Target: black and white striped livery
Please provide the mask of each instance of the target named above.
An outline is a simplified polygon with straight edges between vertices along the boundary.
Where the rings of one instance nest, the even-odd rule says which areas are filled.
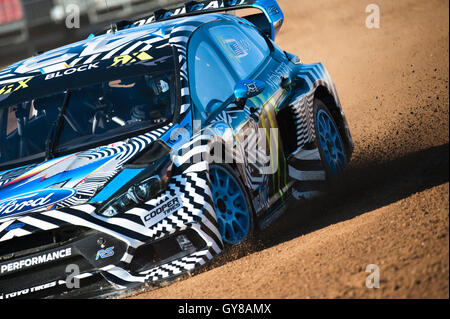
[[[143,129],[134,135],[129,131],[114,143],[113,135],[107,143],[55,158],[8,169],[0,173],[0,195],[7,194],[0,198],[0,298],[25,295],[44,297],[77,294],[68,287],[65,266],[77,265],[80,271],[72,277],[91,284],[95,280],[118,291],[155,284],[198,269],[222,252],[227,241],[221,218],[234,208],[262,229],[277,217],[292,196],[300,200],[314,197],[324,191],[328,179],[315,128],[315,100],[325,97],[338,121],[349,155],[354,145],[334,84],[322,64],[303,65],[275,45],[273,38],[276,30],[282,23],[282,14],[273,1],[237,1],[208,1],[207,7],[217,4],[217,8],[261,4],[271,30],[255,30],[254,17],[240,18],[223,14],[184,14],[180,11],[172,17],[168,16],[157,21],[146,19],[120,30],[108,32],[31,58],[0,71],[0,106],[11,101],[22,91],[23,95],[31,94],[34,83],[40,94],[53,94],[51,81],[57,85],[83,79],[88,66],[103,72],[115,72],[139,65],[158,69],[169,52],[174,55],[176,75],[175,117],[147,131]],[[257,34],[261,46],[267,45],[267,55],[251,74],[259,79],[246,79],[230,61],[245,64],[245,56],[251,56],[251,46],[254,41],[236,40],[233,35],[211,37],[210,41],[218,41],[215,49],[220,61],[230,68],[231,88],[223,100],[213,99],[201,110],[196,100],[197,86],[191,75],[193,62],[205,59],[205,67],[214,64],[198,53],[193,60],[189,57],[192,34],[223,23],[225,27],[246,28],[242,33]],[[267,83],[256,95],[243,99],[237,84]],[[220,192],[227,193],[226,186],[239,196],[218,198]],[[220,155],[225,162],[215,163],[217,146],[226,153]],[[216,167],[223,168],[224,179],[221,183]],[[54,76],[57,72],[66,81],[61,83]],[[265,149],[258,148],[260,141],[268,142]],[[242,199],[239,206],[233,206],[236,198]],[[221,88],[211,82],[211,90]],[[59,254],[57,248],[69,253]],[[165,49],[163,58],[157,55]],[[205,43],[203,35],[198,42]],[[19,80],[20,86],[13,92]]]

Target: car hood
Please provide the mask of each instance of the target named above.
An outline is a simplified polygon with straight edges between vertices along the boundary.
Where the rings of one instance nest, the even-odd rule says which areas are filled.
[[[50,210],[65,207],[80,205],[90,201],[108,182],[122,170],[124,164],[149,145],[161,137],[162,133],[167,131],[169,127],[165,129],[159,129],[157,134],[153,132],[120,142],[57,158],[37,164],[34,164],[0,172],[0,219],[8,218],[30,212]]]

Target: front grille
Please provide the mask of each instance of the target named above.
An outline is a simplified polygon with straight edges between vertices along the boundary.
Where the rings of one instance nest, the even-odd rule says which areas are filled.
[[[57,229],[38,232],[21,237],[13,238],[0,244],[0,299],[4,299],[21,297],[36,298],[66,294],[80,294],[81,290],[76,292],[66,285],[66,280],[78,275],[83,275],[81,282],[92,281],[102,267],[119,263],[121,258],[127,250],[127,244],[115,237],[92,229],[70,225],[66,225]],[[98,254],[106,248],[112,249],[115,253],[108,256]]]
[[[130,266],[130,272],[134,274],[156,267],[181,258],[206,247],[206,243],[195,230],[189,229],[175,234],[156,242],[145,244],[137,248]],[[182,249],[176,238],[183,235],[189,240],[190,244]]]
[[[18,258],[25,255],[50,249],[66,244],[72,240],[81,236],[89,233],[90,229],[77,226],[67,225],[53,230],[41,231],[27,235],[28,236],[17,237],[0,243],[0,263],[14,258]]]
[[[50,263],[43,264],[39,266],[1,277],[0,282],[0,291],[3,292],[19,291],[23,289],[27,289],[52,282],[66,279],[70,272],[66,272],[67,265],[78,265],[80,272],[80,274],[92,269],[92,267],[87,260],[80,256],[75,256]]]

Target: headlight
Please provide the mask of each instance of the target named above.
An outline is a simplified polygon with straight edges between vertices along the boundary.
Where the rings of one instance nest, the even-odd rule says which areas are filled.
[[[170,159],[170,149],[160,141],[156,141],[129,163],[127,165],[128,168],[145,168],[143,172],[138,174],[134,179],[126,184],[109,200],[104,203],[96,212],[105,217],[113,217],[125,212],[155,197],[162,192],[165,188],[171,175],[171,171],[172,163]]]
[[[142,202],[146,201],[155,196],[162,190],[162,185],[161,180],[159,176],[154,176],[149,179],[138,185],[132,187],[132,193],[134,197],[137,201]]]
[[[117,215],[127,211],[131,209],[137,205],[143,203],[148,200],[152,198],[157,196],[163,189],[160,176],[155,175],[147,179],[136,185],[131,186],[127,191],[118,197],[112,200],[107,202],[103,207],[98,210],[99,214],[105,217],[113,217]]]

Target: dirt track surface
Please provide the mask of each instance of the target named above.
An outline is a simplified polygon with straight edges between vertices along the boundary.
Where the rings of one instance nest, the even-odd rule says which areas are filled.
[[[269,227],[251,247],[239,247],[228,252],[199,274],[166,287],[141,294],[136,298],[449,298],[449,189],[448,160],[449,98],[448,94],[449,66],[449,2],[445,0],[426,0],[376,1],[381,10],[381,29],[365,28],[365,7],[374,1],[350,0],[317,0],[313,1],[279,0],[287,20],[277,41],[284,50],[298,54],[305,63],[322,61],[334,79],[355,140],[355,151],[348,178],[341,192],[304,205],[294,204],[282,217]],[[369,263],[380,266],[380,289],[366,289],[366,267]]]

